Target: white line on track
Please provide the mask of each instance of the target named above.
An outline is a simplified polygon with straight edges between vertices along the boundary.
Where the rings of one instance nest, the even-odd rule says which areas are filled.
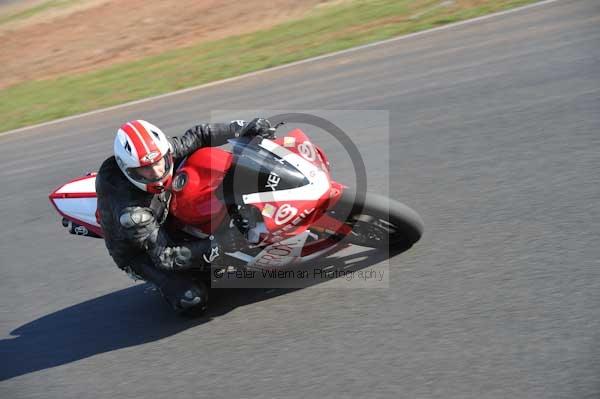
[[[519,7],[462,21],[438,27],[384,40],[363,45],[298,61],[245,74],[192,87],[176,91],[121,104],[88,112],[62,118],[5,132],[0,134],[0,138],[13,134],[33,129],[60,123],[117,109],[153,101],[210,87],[270,72],[292,67],[299,65],[350,53],[361,50],[411,38],[457,27],[522,11],[532,8],[557,2],[561,0],[544,0],[539,2]]]

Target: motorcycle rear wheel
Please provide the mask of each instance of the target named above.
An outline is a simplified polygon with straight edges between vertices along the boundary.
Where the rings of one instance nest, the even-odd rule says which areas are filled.
[[[402,203],[377,194],[366,193],[362,199],[354,192],[348,189],[343,192],[342,197],[330,213],[334,217],[352,227],[352,232],[345,237],[344,241],[353,244],[373,248],[386,248],[394,250],[405,250],[409,248],[421,238],[424,230],[423,221],[417,212]]]

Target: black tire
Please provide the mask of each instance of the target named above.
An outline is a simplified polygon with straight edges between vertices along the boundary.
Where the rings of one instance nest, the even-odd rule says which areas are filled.
[[[343,239],[345,241],[357,245],[374,248],[387,248],[397,250],[409,248],[421,238],[424,228],[423,222],[418,213],[402,203],[377,194],[367,193],[363,197],[350,190],[345,190],[338,204],[330,211],[331,215],[351,226],[353,231]]]

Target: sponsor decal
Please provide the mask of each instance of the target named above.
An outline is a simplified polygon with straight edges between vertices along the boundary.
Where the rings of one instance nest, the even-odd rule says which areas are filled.
[[[288,232],[296,227],[306,219],[316,208],[309,208],[311,209],[306,209],[299,215],[294,219],[289,224],[272,233],[270,239],[266,236],[264,240],[257,244],[258,246],[265,245],[269,241],[272,243],[277,243],[287,238],[281,234]]]
[[[173,187],[174,191],[181,191],[186,184],[188,179],[187,173],[183,172],[182,172],[176,175],[173,183]]]
[[[276,225],[280,225],[284,224],[290,221],[298,212],[297,208],[294,207],[289,204],[284,204],[278,209],[274,219]]]
[[[263,216],[267,217],[272,218],[277,208],[270,204],[265,204],[261,213]]]
[[[282,243],[271,246],[261,253],[261,255],[254,263],[254,265],[259,266],[280,266],[287,263],[286,262],[292,253],[293,249],[291,245],[283,245]]]
[[[129,141],[126,140],[125,144],[124,145],[124,149],[130,154],[132,154],[132,151]]]
[[[301,255],[301,250],[308,236],[307,232],[272,244],[266,248],[249,263],[249,266],[268,267],[273,267],[282,266],[290,263]]]
[[[291,137],[287,136],[284,138],[283,146],[286,147],[295,147],[296,140],[295,137]]]
[[[160,141],[161,140],[160,135],[156,132],[152,130],[151,129],[151,133]]]
[[[83,236],[88,235],[89,232],[87,228],[83,226],[79,225],[76,225],[73,230],[75,235],[81,235]]]
[[[269,188],[273,191],[275,191],[279,183],[281,178],[276,173],[272,172],[271,171],[267,179],[267,183],[264,188]]]
[[[316,152],[314,147],[309,141],[305,141],[297,146],[299,152],[302,157],[309,161],[315,161],[316,157]]]
[[[210,263],[214,261],[219,255],[219,247],[217,246],[211,248],[211,252],[208,258],[206,254],[203,255],[204,260],[208,263]]]
[[[310,208],[312,209],[307,209],[305,210],[299,215],[294,219],[291,222],[291,223],[284,227],[279,231],[278,230],[277,234],[282,234],[280,233],[286,232],[294,228],[306,219],[308,215],[309,215],[313,212],[315,208]]]
[[[147,162],[151,162],[155,159],[160,156],[160,153],[156,151],[152,151],[142,158],[143,161]]]

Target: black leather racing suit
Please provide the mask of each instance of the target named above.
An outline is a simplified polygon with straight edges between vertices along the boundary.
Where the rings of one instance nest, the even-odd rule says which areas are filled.
[[[168,212],[171,193],[167,191],[160,194],[151,194],[137,188],[128,180],[119,168],[114,156],[104,161],[96,178],[96,189],[98,200],[99,221],[102,228],[107,249],[119,268],[131,272],[156,285],[171,304],[175,306],[176,297],[187,290],[191,283],[174,273],[178,269],[187,267],[192,263],[196,265],[205,263],[208,259],[203,256],[217,255],[216,244],[207,239],[195,242],[178,244],[171,241],[164,226]],[[242,128],[243,121],[235,121],[229,124],[201,124],[189,129],[180,137],[169,138],[175,166],[185,157],[201,147],[224,145],[228,139],[236,136]]]

